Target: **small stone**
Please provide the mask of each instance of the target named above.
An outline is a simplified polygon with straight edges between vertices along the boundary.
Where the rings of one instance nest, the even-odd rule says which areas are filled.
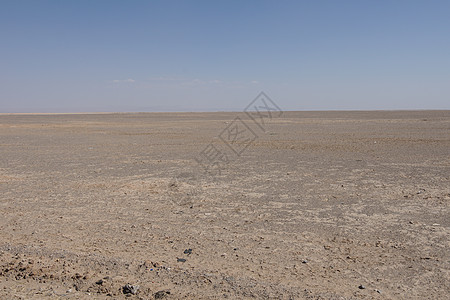
[[[139,289],[139,286],[137,285],[134,286],[134,285],[127,284],[122,288],[123,294],[131,294],[136,295]]]
[[[359,287],[357,288],[361,289],[365,289],[367,288],[363,285],[359,285]]]
[[[161,290],[163,291],[159,291],[154,294],[154,298],[156,299],[160,299],[164,298],[171,293],[169,292],[171,291]]]
[[[302,261],[303,264],[307,264],[309,262],[306,260],[307,259],[303,260]]]
[[[177,261],[178,262],[186,262],[186,259],[182,258],[178,258]]]
[[[103,281],[105,280],[101,279],[95,282],[97,285],[101,285],[105,282]]]
[[[184,254],[190,255],[191,253],[192,255],[192,249],[188,248],[190,249],[186,249],[184,250]]]
[[[380,294],[381,294],[381,290],[375,289],[376,292]]]

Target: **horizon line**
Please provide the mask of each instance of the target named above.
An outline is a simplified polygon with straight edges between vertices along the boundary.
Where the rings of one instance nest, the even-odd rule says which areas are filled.
[[[79,115],[86,114],[84,115],[105,114],[134,114],[157,113],[191,113],[195,114],[204,113],[245,113],[244,111],[230,110],[218,110],[216,111],[122,111],[118,112],[112,111],[101,111],[97,112],[93,111],[79,112],[0,112],[0,116],[5,115]],[[422,111],[450,111],[450,109],[315,109],[317,110],[311,109],[313,110],[282,110],[282,112],[381,112]]]

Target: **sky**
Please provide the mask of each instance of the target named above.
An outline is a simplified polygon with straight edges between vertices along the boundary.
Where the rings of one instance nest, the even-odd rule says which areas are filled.
[[[450,1],[417,1],[413,0],[371,1],[360,0],[354,1],[146,1],[90,1],[0,0],[0,113],[17,112],[93,112],[160,111],[241,111],[263,90],[284,110],[450,109]]]

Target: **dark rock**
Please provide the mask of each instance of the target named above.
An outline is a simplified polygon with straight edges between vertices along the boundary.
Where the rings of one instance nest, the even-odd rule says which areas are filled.
[[[180,258],[179,259],[178,257],[177,262],[186,262],[186,259]]]
[[[163,291],[159,291],[154,294],[154,298],[157,299],[162,299],[166,297],[166,296],[170,294],[170,291],[162,290]]]
[[[139,289],[139,286],[137,285],[134,286],[134,285],[127,284],[122,288],[123,294],[131,294],[136,295]]]
[[[361,285],[357,288],[361,289],[365,289],[366,287],[363,285]]]
[[[188,255],[192,254],[192,249],[186,249],[185,251],[184,249],[184,254],[188,254]]]

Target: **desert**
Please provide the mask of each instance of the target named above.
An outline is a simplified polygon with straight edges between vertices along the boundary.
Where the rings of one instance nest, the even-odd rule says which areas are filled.
[[[178,113],[32,114],[0,114],[0,299],[446,299],[450,294],[450,110],[425,111],[288,111],[267,121],[263,130],[243,112]],[[226,144],[228,130],[235,120],[245,123],[254,135],[232,145]],[[204,168],[196,159],[211,152],[211,142],[229,155],[214,169]],[[233,145],[241,149],[234,152]]]

